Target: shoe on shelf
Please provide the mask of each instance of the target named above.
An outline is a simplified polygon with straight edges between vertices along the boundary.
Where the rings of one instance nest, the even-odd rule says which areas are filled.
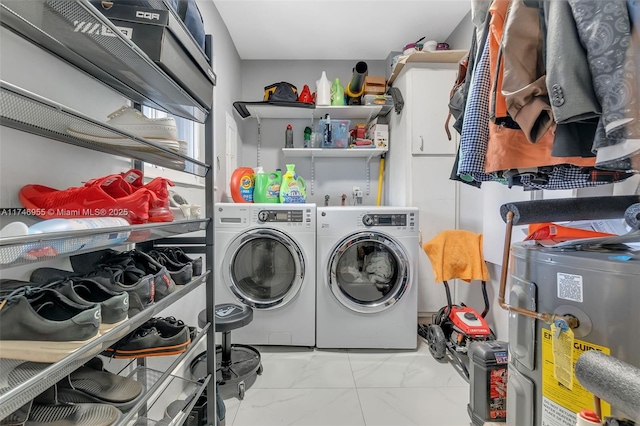
[[[174,218],[173,212],[169,209],[169,192],[168,187],[175,184],[169,179],[159,177],[154,179],[146,185],[142,183],[142,172],[136,169],[132,169],[126,172],[93,179],[85,183],[85,187],[99,186],[110,196],[116,199],[129,196],[139,191],[149,191],[150,195],[149,201],[148,218],[148,222],[171,222]]]
[[[0,358],[5,358],[47,363],[56,362],[98,337],[101,315],[100,306],[96,304],[88,306],[75,303],[55,290],[25,286],[12,290],[3,290],[0,294]],[[5,288],[4,280],[0,280],[0,288]]]
[[[176,123],[174,118],[168,117],[152,119],[147,117],[135,108],[124,106],[108,115],[106,124],[114,128],[139,138],[144,139],[164,148],[174,151],[179,152],[180,148]],[[103,144],[120,146],[138,150],[153,150],[152,147],[144,146],[110,130],[98,131],[93,126],[91,129],[67,128],[68,133],[78,138]]]
[[[173,261],[178,264],[191,264],[193,269],[193,276],[200,276],[202,273],[202,257],[200,257],[193,259],[186,255],[182,249],[178,247],[159,247],[155,249],[155,250],[164,254]]]
[[[154,327],[162,333],[166,333],[173,328],[173,329],[186,327],[188,328],[190,340],[193,341],[197,335],[197,329],[191,326],[187,326],[182,320],[177,319],[172,316],[167,317],[163,318],[160,317],[152,318],[139,327],[144,328],[150,328]]]
[[[177,285],[183,285],[188,283],[192,280],[193,274],[193,267],[191,263],[180,263],[176,262],[170,258],[164,253],[156,250],[152,250],[147,254],[150,256],[160,264],[166,267],[171,277],[176,284]]]
[[[179,194],[173,191],[169,191],[169,203],[171,209],[177,217],[182,217],[187,220],[194,219],[200,219],[202,214],[201,213],[201,206],[199,205],[189,204],[186,199]]]
[[[29,280],[35,283],[46,284],[63,279],[68,278],[73,280],[79,278],[88,278],[97,282],[109,290],[117,293],[124,292],[128,293],[128,317],[132,317],[147,307],[155,302],[154,295],[155,291],[154,276],[132,265],[105,265],[101,264],[95,266],[93,270],[84,274],[53,268],[39,268],[33,271]]]
[[[73,425],[107,426],[115,424],[123,414],[117,408],[112,405],[106,404],[91,403],[71,404],[62,403],[54,404],[42,404],[34,402],[31,409],[27,423],[28,426]]]
[[[123,217],[132,224],[146,223],[149,218],[149,206],[153,195],[151,191],[143,189],[122,197],[115,198],[108,193],[110,185],[115,182],[103,182],[99,185],[94,185],[87,187],[74,187],[63,190],[59,190],[41,185],[26,185],[19,192],[19,200],[25,208],[32,210],[42,219],[65,218],[77,218],[103,216],[110,216]],[[120,193],[122,188],[118,187],[116,192]]]
[[[102,360],[98,358],[93,358],[56,384],[58,401],[68,403],[103,403],[110,404],[121,410],[128,410],[142,397],[144,388],[140,383],[132,379],[114,374],[108,371],[104,370]]]
[[[103,353],[103,355],[115,358],[140,358],[154,356],[176,355],[185,352],[191,342],[188,328],[184,326],[182,327],[176,327],[164,322],[160,322],[155,326],[148,327],[144,325],[135,330],[127,336],[109,347]]]
[[[33,402],[33,400],[31,400],[8,416],[0,420],[0,425],[5,426],[21,426],[25,424],[28,418]]]
[[[141,271],[153,277],[153,300],[157,302],[172,293],[176,290],[176,286],[169,273],[167,268],[142,251],[135,249],[127,252],[118,253],[111,251],[109,256],[104,259],[99,267],[115,267],[122,268],[126,271]]]
[[[101,322],[99,330],[100,334],[104,334],[127,320],[127,315],[129,307],[129,296],[125,291],[116,292],[108,289],[95,280],[79,277],[65,278],[41,285],[35,283],[13,280],[2,281],[2,285],[3,289],[24,287],[25,286],[30,286],[55,290],[75,303],[85,306],[92,306],[96,304],[100,305],[101,315]]]

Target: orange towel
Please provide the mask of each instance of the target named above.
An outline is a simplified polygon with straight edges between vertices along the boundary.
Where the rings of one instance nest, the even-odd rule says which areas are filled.
[[[430,259],[434,273],[436,283],[456,278],[469,282],[473,280],[490,281],[489,273],[483,258],[483,244],[482,235],[463,230],[448,230],[441,232],[429,242],[423,244],[423,249]]]

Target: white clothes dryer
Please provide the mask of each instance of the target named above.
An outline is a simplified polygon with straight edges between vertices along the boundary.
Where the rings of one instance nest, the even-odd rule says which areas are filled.
[[[317,234],[318,261],[317,265],[316,342],[318,348],[370,348],[413,349],[417,348],[417,262],[419,246],[418,208],[357,206],[353,207],[318,207]]]
[[[215,303],[239,303],[253,308],[253,321],[248,325],[233,331],[233,342],[246,344],[315,346],[315,322],[316,204],[244,204],[220,203],[215,205]]]

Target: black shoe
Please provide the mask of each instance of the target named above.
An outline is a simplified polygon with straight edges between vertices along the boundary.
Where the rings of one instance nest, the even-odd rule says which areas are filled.
[[[40,268],[33,271],[30,278],[30,281],[41,284],[48,284],[65,279],[77,280],[78,279],[87,278],[97,282],[110,291],[118,293],[123,292],[128,292],[128,316],[132,317],[148,306],[154,303],[155,284],[153,276],[138,268],[130,264],[128,265],[98,265],[94,267],[95,269],[83,276],[82,274],[54,268]]]
[[[6,358],[49,363],[58,361],[97,337],[100,324],[100,306],[96,304],[89,306],[76,303],[54,290],[27,286],[0,292],[0,358]],[[0,289],[7,287],[11,281],[3,280],[0,284]]]
[[[42,288],[48,288],[57,291],[72,301],[85,306],[92,306],[96,304],[100,305],[101,313],[101,318],[100,333],[104,334],[127,319],[127,315],[129,307],[129,297],[127,293],[123,291],[117,292],[109,290],[96,281],[85,278],[77,277],[72,279],[68,278],[59,280],[43,285],[39,285],[35,283],[13,280],[4,282],[3,287],[11,286],[15,288],[19,287],[30,286]]]
[[[143,271],[147,274],[153,275],[154,289],[154,300],[158,301],[172,293],[176,290],[175,283],[170,276],[166,267],[161,264],[145,253],[135,249],[130,251],[111,255],[103,260],[102,266],[117,266],[121,268],[129,268]]]
[[[121,410],[129,410],[143,395],[143,386],[138,382],[132,379],[114,374],[104,370],[102,360],[98,358],[93,358],[56,384],[57,392],[57,401],[65,403],[103,403],[112,405]]]
[[[178,327],[172,325],[160,319],[152,319],[128,335],[105,350],[104,355],[116,358],[140,358],[154,356],[176,355],[185,352],[191,342],[188,328],[184,326]]]
[[[170,259],[179,264],[191,264],[192,266],[193,276],[200,276],[202,273],[202,257],[200,257],[193,259],[186,255],[183,250],[177,247],[166,247],[154,249],[166,255]]]
[[[162,265],[166,267],[173,281],[178,285],[184,285],[191,281],[193,276],[193,268],[191,263],[187,263],[185,264],[176,262],[170,258],[164,253],[157,250],[151,250],[148,254],[155,260]]]
[[[155,327],[162,331],[165,327],[169,327],[178,328],[187,327],[189,332],[190,340],[193,341],[197,335],[197,331],[196,327],[188,326],[181,320],[177,319],[171,315],[170,317],[160,318],[161,317],[152,318],[140,327],[148,328]]]

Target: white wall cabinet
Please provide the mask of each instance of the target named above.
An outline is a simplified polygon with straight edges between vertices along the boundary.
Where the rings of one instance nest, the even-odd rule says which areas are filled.
[[[457,70],[448,65],[442,69],[410,69],[396,80],[396,87],[403,85],[407,88],[402,92],[406,99],[405,106],[410,114],[407,125],[410,126],[410,130],[412,153],[417,155],[444,154],[456,154],[456,144],[448,139],[445,130],[445,124],[448,113],[447,107],[450,91],[455,81]],[[451,131],[452,136],[456,133]],[[453,125],[453,120],[449,123]]]
[[[391,111],[390,126],[390,149],[387,159],[388,183],[385,196],[386,204],[398,206],[404,205],[418,207],[422,243],[427,242],[443,230],[456,229],[458,222],[458,183],[449,179],[454,164],[458,141],[456,132],[452,129],[453,140],[449,142],[444,127],[448,110],[449,92],[455,80],[457,64],[430,63],[426,64],[407,64],[392,84],[401,91],[405,104],[400,114]],[[418,264],[418,309],[420,313],[435,312],[446,304],[445,292],[440,283],[435,284],[431,264],[421,249]]]

